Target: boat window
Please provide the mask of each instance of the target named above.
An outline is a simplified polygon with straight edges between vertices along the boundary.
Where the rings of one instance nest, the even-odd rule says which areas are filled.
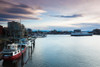
[[[10,49],[10,46],[8,46],[8,49]]]
[[[17,53],[16,51],[15,54]]]
[[[2,55],[7,55],[12,56],[12,53],[5,53]]]

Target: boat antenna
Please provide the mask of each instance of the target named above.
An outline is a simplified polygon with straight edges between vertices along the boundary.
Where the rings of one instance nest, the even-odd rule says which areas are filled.
[[[21,24],[21,20],[20,18],[20,22]]]

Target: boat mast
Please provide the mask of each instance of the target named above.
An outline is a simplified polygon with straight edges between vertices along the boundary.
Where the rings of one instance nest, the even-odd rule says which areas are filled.
[[[20,39],[21,39],[21,28],[23,27],[20,26],[20,31],[19,29],[20,34],[20,38],[19,38],[20,43],[21,43]],[[20,22],[20,24],[21,26],[21,19],[20,20],[19,24]],[[21,49],[21,44],[20,46]]]

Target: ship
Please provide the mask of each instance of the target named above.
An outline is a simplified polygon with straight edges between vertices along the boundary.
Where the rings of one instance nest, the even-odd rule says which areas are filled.
[[[73,30],[75,31],[71,33],[71,36],[92,36],[93,34],[94,33],[85,32],[87,31],[82,31],[79,29],[75,30]]]
[[[2,54],[3,54],[2,59],[5,61],[12,61],[17,59],[21,57],[22,53],[25,53],[27,46],[26,48],[26,43],[19,43],[21,44],[15,43],[11,43],[13,44],[9,44],[6,46],[7,47],[3,49]]]

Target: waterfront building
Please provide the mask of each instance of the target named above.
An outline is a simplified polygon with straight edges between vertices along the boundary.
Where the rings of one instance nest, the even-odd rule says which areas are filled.
[[[10,34],[8,28],[9,27],[4,27],[3,29],[3,33],[4,37],[6,37],[7,38]]]
[[[81,29],[75,29],[74,32],[81,32]]]
[[[10,37],[21,38],[23,38],[25,34],[25,32],[26,30],[24,25],[18,22],[12,21],[13,22],[8,22],[8,28],[10,33]]]
[[[3,26],[0,25],[0,37],[3,36]]]
[[[77,30],[73,30],[75,31],[71,33],[71,36],[92,36],[93,34],[94,33],[90,33],[86,31],[82,31],[79,29],[75,29]]]
[[[28,36],[31,36],[32,34],[32,29],[28,28],[27,31]]]

